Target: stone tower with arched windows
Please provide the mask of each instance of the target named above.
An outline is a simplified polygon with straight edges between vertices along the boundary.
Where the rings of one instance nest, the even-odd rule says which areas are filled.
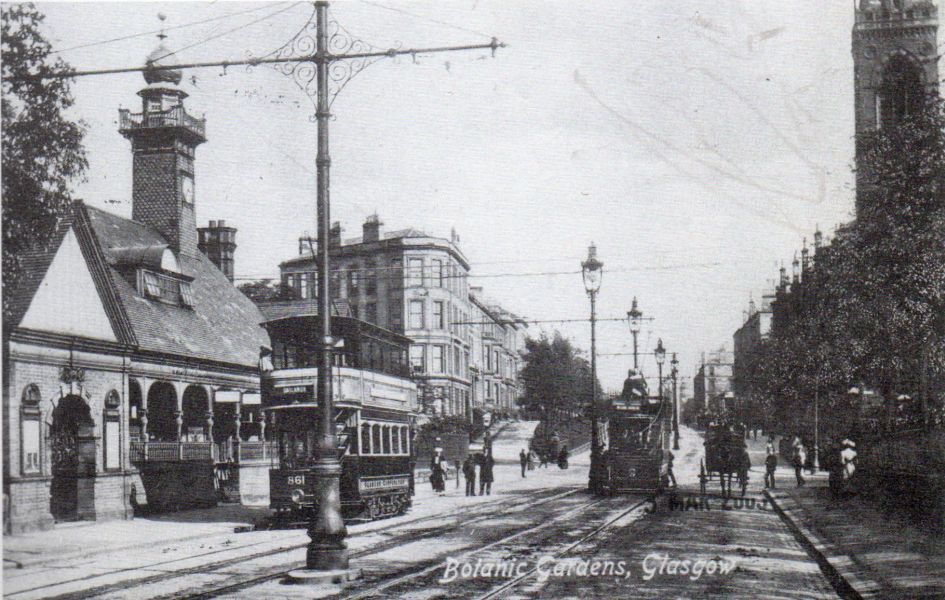
[[[852,45],[855,73],[855,125],[857,135],[879,128],[895,126],[905,116],[919,109],[927,96],[938,91],[937,37],[938,9],[931,0],[859,0],[855,13]],[[857,190],[857,214],[871,192],[862,172],[858,172]],[[857,162],[860,158],[861,147],[857,145]]]

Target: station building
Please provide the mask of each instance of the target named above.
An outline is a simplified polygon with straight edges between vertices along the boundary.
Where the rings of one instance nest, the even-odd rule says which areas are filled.
[[[146,85],[139,93],[142,112],[120,111],[120,133],[131,141],[133,156],[132,219],[123,218],[76,201],[44,248],[23,257],[25,273],[22,285],[3,291],[13,295],[13,326],[4,332],[3,373],[3,484],[6,531],[15,533],[51,527],[55,522],[129,518],[137,509],[168,510],[216,503],[220,496],[220,473],[229,481],[239,481],[239,471],[226,468],[239,459],[240,440],[263,439],[265,427],[258,422],[260,356],[268,354],[269,341],[258,309],[199,248],[195,214],[195,148],[206,140],[205,121],[186,112],[180,72],[161,68],[157,62],[144,72]],[[233,258],[229,227],[215,249],[217,261]],[[149,57],[155,59],[170,53],[162,45]]]

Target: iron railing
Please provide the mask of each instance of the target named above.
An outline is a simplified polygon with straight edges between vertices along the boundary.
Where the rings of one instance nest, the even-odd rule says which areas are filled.
[[[164,111],[156,112],[132,113],[126,109],[119,109],[120,121],[120,128],[123,130],[166,127],[183,127],[195,132],[204,138],[206,134],[206,120],[197,118],[188,114],[181,105]]]
[[[144,442],[136,441],[131,443],[130,456],[132,462],[174,462],[197,461],[210,461],[214,459],[216,454],[212,442]]]

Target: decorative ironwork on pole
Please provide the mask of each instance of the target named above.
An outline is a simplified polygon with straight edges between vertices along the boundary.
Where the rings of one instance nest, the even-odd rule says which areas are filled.
[[[340,24],[329,9],[327,13],[327,41],[324,56],[319,56],[317,46],[317,7],[313,4],[313,9],[306,22],[289,41],[275,50],[255,60],[262,63],[269,63],[278,71],[292,80],[317,108],[318,84],[316,62],[321,58],[328,66],[328,103],[329,109],[338,95],[350,81],[368,67],[383,59],[398,56],[403,44],[399,42],[393,47],[385,49],[358,38]]]

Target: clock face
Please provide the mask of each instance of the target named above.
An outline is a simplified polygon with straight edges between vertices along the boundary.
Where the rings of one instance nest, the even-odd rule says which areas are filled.
[[[190,204],[194,203],[194,186],[193,179],[189,176],[184,175],[181,180],[181,188],[183,201]]]

